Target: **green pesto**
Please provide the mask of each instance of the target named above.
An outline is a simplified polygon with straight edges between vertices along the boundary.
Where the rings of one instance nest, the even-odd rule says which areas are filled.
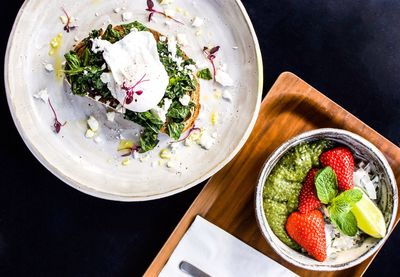
[[[286,221],[289,214],[297,209],[298,205],[298,198],[302,185],[302,183],[308,172],[313,167],[319,166],[319,157],[321,153],[329,147],[329,142],[323,140],[307,143],[302,143],[292,148],[280,159],[271,172],[266,181],[263,193],[263,205],[265,214],[268,222],[272,230],[280,240],[293,249],[300,249],[300,246],[290,238],[286,232],[285,227]]]

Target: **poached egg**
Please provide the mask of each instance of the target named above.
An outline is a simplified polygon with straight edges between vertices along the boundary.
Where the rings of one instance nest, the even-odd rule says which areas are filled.
[[[144,112],[155,108],[163,98],[169,82],[169,77],[164,67],[159,58],[156,41],[152,33],[145,31],[132,31],[122,39],[113,44],[100,38],[92,39],[92,51],[96,53],[102,50],[102,54],[111,72],[106,72],[101,75],[101,81],[106,84],[111,93],[125,108],[135,112]]]

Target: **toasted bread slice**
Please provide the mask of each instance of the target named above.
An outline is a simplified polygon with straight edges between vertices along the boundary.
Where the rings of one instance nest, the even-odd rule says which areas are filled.
[[[200,84],[195,74],[193,74],[193,77],[196,81],[196,89],[188,93],[192,102],[195,104],[187,118],[183,121],[184,127],[182,133],[192,128],[199,114],[201,106],[200,103]],[[88,96],[94,100],[100,102],[113,109],[116,109],[119,104],[118,100],[114,99],[111,101],[100,98],[101,99],[94,99],[97,95],[96,92],[89,92]],[[83,55],[85,48],[85,44],[82,40],[74,47],[74,51],[81,57]],[[152,34],[157,42],[159,41],[162,34],[155,30],[149,29]],[[124,28],[119,25],[112,28],[120,33],[124,33]],[[167,128],[168,120],[163,126],[160,131],[167,134]],[[184,60],[190,59],[185,52],[182,51]],[[101,30],[101,35],[104,36],[104,30]]]

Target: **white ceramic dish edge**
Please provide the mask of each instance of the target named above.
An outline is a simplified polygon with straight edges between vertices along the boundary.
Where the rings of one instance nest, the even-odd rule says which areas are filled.
[[[29,141],[25,136],[20,123],[14,111],[11,107],[12,103],[10,99],[10,93],[7,93],[7,99],[11,114],[18,131],[28,148],[41,164],[61,180],[72,187],[87,194],[100,198],[111,200],[127,202],[144,201],[163,198],[186,190],[200,183],[209,178],[229,163],[240,150],[249,137],[257,119],[260,108],[263,84],[263,65],[260,47],[254,28],[248,15],[243,5],[240,0],[235,0],[246,21],[254,43],[256,54],[256,60],[259,76],[258,75],[257,105],[253,117],[243,137],[235,148],[227,158],[206,174],[199,178],[179,188],[156,195],[140,196],[134,196],[114,195],[98,191],[90,187],[82,186],[73,180],[64,175],[55,167],[47,163],[45,158]],[[25,7],[30,1],[26,0],[21,7],[13,25],[7,45],[4,66],[4,78],[6,91],[9,92],[10,88],[8,72],[8,67],[12,42],[16,27]]]

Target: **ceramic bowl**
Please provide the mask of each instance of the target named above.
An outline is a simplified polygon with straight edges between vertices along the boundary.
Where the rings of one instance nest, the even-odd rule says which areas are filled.
[[[26,0],[17,17],[9,39],[5,61],[5,84],[9,107],[16,126],[26,145],[40,162],[55,175],[69,185],[85,193],[101,198],[123,201],[141,201],[166,197],[190,188],[212,176],[232,159],[244,144],[253,128],[260,108],[263,79],[261,55],[256,35],[241,1],[219,0],[188,1],[176,0],[168,6],[184,24],[167,21],[162,15],[155,15],[149,23],[146,0],[135,1],[115,0],[100,1],[90,0],[77,1],[73,0]],[[54,72],[46,72],[43,63],[60,64],[63,59],[63,54],[72,49],[74,44],[88,35],[93,29],[106,28],[108,24],[121,25],[125,12],[132,18],[128,21],[137,20],[165,35],[185,35],[189,43],[182,49],[202,68],[211,67],[202,50],[204,46],[220,46],[215,62],[219,66],[225,66],[235,85],[228,88],[231,97],[230,101],[222,98],[225,87],[219,87],[219,93],[215,88],[216,82],[201,80],[201,112],[195,124],[215,136],[215,144],[207,151],[198,146],[187,147],[179,143],[173,166],[168,167],[165,160],[161,160],[159,156],[161,149],[169,147],[170,139],[165,135],[159,135],[160,145],[141,160],[132,158],[128,165],[121,164],[121,157],[116,150],[121,137],[137,141],[139,132],[133,123],[123,119],[122,115],[116,115],[114,122],[107,121],[105,107],[86,98],[72,95],[65,91],[62,80],[56,77]],[[60,121],[67,122],[58,135],[52,131],[53,116],[47,103],[32,97],[46,87]],[[86,119],[93,114],[100,124],[99,140],[84,138],[87,128]],[[62,7],[72,16],[78,19],[78,27],[66,33],[59,17],[64,15]],[[62,41],[56,54],[49,57],[49,43],[58,33],[62,33]],[[203,17],[204,23],[199,29],[192,26],[194,16]],[[154,1],[156,9],[167,9],[158,1]],[[216,114],[217,120],[211,121],[211,114]]]
[[[384,243],[388,237],[394,223],[396,217],[398,202],[398,195],[396,181],[392,170],[383,154],[372,144],[363,138],[353,133],[344,130],[336,129],[319,129],[306,132],[295,137],[286,142],[273,152],[266,161],[260,173],[256,190],[255,200],[256,214],[258,223],[264,237],[275,251],[285,260],[295,265],[309,270],[328,271],[333,271],[340,270],[354,266],[364,261],[376,252]],[[272,232],[265,215],[263,208],[263,193],[265,182],[271,171],[282,156],[291,148],[301,143],[314,141],[321,139],[325,139],[342,144],[350,148],[354,155],[356,160],[363,160],[369,162],[372,166],[374,171],[380,175],[380,187],[378,191],[378,205],[384,216],[388,233],[383,239],[377,239],[370,237],[366,238],[360,245],[355,248],[338,252],[335,257],[329,257],[323,262],[319,262],[306,254],[294,250],[286,245]]]

